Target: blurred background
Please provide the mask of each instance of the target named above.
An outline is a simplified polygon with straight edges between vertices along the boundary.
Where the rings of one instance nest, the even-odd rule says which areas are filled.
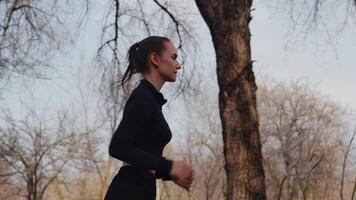
[[[125,57],[130,45],[150,35],[161,35],[169,37],[177,48],[179,59],[183,66],[175,83],[166,83],[161,91],[169,102],[162,109],[174,136],[163,152],[169,159],[184,159],[193,166],[197,174],[190,194],[171,182],[157,181],[157,200],[196,199],[225,199],[226,182],[221,121],[219,114],[219,89],[216,72],[216,56],[210,32],[194,1],[188,0],[177,1],[169,0],[154,1],[74,0],[0,0],[0,199],[57,200],[102,200],[109,185],[122,163],[108,156],[108,146],[112,135],[120,121],[127,95],[116,85],[127,65]],[[252,5],[250,29],[253,66],[257,85],[257,103],[267,195],[268,199],[356,199],[356,155],[354,138],[356,134],[356,75],[355,2],[350,0],[336,1],[289,1],[275,0],[269,1],[255,0]],[[130,89],[134,88],[141,77],[135,76]]]

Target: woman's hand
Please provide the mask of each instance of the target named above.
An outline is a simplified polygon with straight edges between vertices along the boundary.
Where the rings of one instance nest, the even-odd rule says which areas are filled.
[[[184,161],[173,161],[172,167],[170,172],[173,182],[182,187],[188,191],[189,192],[191,185],[193,181],[194,172],[192,168]]]

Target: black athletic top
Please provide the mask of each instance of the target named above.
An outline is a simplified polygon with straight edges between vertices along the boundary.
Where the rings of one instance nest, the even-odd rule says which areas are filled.
[[[172,161],[162,156],[162,153],[165,146],[172,139],[172,133],[162,113],[161,107],[168,101],[163,96],[150,82],[145,79],[142,79],[139,85],[134,89],[126,103],[123,114],[123,117],[111,140],[109,148],[109,154],[113,157],[145,170],[156,170],[155,175],[157,179],[161,178],[164,180],[172,180],[169,173],[172,166]]]

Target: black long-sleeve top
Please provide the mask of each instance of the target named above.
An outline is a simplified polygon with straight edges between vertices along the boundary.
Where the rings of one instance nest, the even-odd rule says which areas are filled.
[[[137,87],[133,90],[126,103],[121,121],[111,140],[109,148],[109,154],[113,157],[131,164],[145,170],[155,170],[155,178],[166,180],[171,180],[170,174],[170,170],[172,166],[172,161],[162,156],[164,147],[168,144],[172,137],[171,131],[163,115],[161,108],[167,101],[163,96],[150,82],[145,79],[142,79]]]

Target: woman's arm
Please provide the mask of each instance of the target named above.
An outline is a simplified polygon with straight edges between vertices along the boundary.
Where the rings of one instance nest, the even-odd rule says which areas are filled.
[[[167,159],[163,157],[157,156],[143,151],[132,144],[129,140],[113,139],[110,144],[109,151],[110,156],[115,158],[126,162],[136,166],[139,166],[148,170],[152,170],[152,169],[156,170],[156,178],[161,178],[164,180],[171,180],[170,173],[172,166],[172,161]]]

